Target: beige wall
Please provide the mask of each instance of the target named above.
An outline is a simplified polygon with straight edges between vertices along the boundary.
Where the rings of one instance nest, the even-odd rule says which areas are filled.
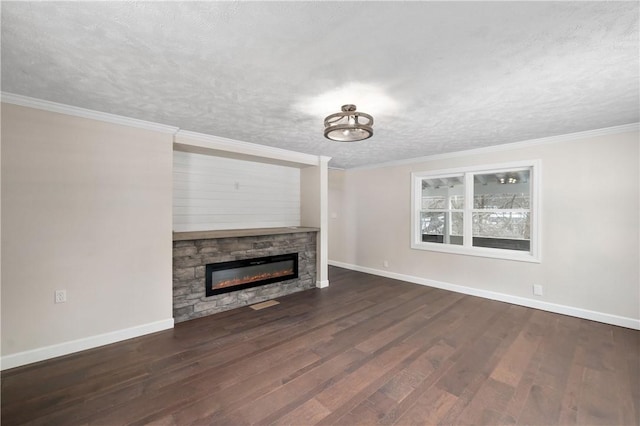
[[[639,229],[640,160],[638,132],[620,134],[538,145],[509,150],[390,167],[330,172],[330,260],[386,274],[399,274],[451,284],[482,292],[491,292],[625,318],[636,322],[640,318]],[[542,159],[542,262],[538,264],[417,250],[410,249],[410,173],[414,172],[531,159]],[[532,284],[544,285],[544,297],[533,297]],[[388,269],[383,266],[385,259],[389,264]]]
[[[12,105],[2,104],[2,356],[147,325],[161,321],[172,321],[171,253],[172,203],[172,135]],[[68,303],[54,304],[55,289],[67,289]]]

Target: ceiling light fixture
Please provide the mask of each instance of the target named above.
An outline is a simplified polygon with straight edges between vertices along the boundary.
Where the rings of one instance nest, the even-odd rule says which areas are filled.
[[[352,142],[364,140],[370,138],[373,134],[373,117],[368,114],[360,112],[356,112],[356,106],[352,104],[342,105],[342,112],[332,114],[326,117],[324,121],[324,136],[331,140],[342,142]]]
[[[496,175],[499,184],[514,184],[519,182],[518,178],[512,175],[507,175],[499,174],[501,175]]]

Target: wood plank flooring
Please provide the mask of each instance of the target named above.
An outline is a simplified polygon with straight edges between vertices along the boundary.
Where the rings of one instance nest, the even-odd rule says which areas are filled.
[[[243,425],[344,425],[467,424],[588,425],[592,424],[633,425],[640,424],[640,332],[332,267],[329,288],[309,290],[278,299],[279,305],[256,311],[247,307],[183,323],[170,330],[2,372],[1,425],[34,424],[61,425],[92,424],[110,425],[131,424],[179,425],[198,424]]]

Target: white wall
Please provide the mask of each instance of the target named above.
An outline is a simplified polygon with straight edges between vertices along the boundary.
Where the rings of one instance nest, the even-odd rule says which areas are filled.
[[[300,168],[290,167],[179,151],[175,151],[173,173],[173,230],[177,232],[192,231],[296,226],[300,226]]]
[[[172,134],[147,130],[12,105],[2,104],[2,367],[6,368],[172,326],[171,236]],[[55,289],[66,289],[68,302],[54,305]]]
[[[327,213],[328,203],[328,163],[331,157],[319,157],[319,163],[317,167],[309,167],[301,170],[301,222],[302,226],[316,227],[320,229],[317,239],[317,269],[318,271],[316,283],[316,287],[323,288],[329,286],[328,273],[328,217]]]
[[[330,219],[330,262],[334,264],[518,303],[637,328],[640,324],[639,218],[640,164],[638,132],[622,133],[511,149],[395,166],[330,172],[329,212],[338,216]],[[540,264],[416,250],[410,249],[410,173],[415,172],[531,159],[542,159],[542,260]],[[544,285],[544,297],[533,297],[532,284]],[[388,269],[383,266],[384,260],[389,262]]]

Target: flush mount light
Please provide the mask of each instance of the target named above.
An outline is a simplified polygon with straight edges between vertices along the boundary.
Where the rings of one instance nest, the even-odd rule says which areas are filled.
[[[326,117],[324,121],[325,128],[324,135],[328,139],[341,142],[352,142],[364,140],[370,138],[373,134],[373,117],[368,114],[360,112],[356,112],[356,106],[352,104],[342,105],[342,112],[332,114]]]
[[[498,183],[503,184],[513,184],[518,183],[521,181],[514,175],[510,174],[506,175],[502,174],[496,174],[496,176]]]

